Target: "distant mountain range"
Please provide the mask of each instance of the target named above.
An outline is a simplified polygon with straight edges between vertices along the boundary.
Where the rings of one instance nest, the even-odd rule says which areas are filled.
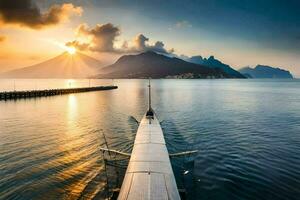
[[[114,64],[104,67],[102,63],[98,60],[78,52],[76,54],[72,55],[66,52],[56,57],[41,63],[31,66],[5,72],[0,74],[0,78],[146,78],[150,77],[155,78],[244,78],[248,77],[255,78],[292,78],[290,72],[278,68],[274,68],[267,66],[258,65],[253,69],[249,67],[245,67],[238,72],[230,67],[229,65],[225,64],[211,56],[207,59],[200,56],[196,56],[188,58],[182,59],[176,57],[172,57],[156,53],[151,51],[147,51],[136,55],[125,55],[120,57]]]
[[[97,74],[99,70],[103,64],[98,60],[78,52],[76,54],[72,55],[66,52],[65,52],[60,55],[44,62],[31,66],[5,72],[0,75],[0,77],[5,78],[86,78]]]
[[[245,67],[239,70],[239,72],[249,78],[293,78],[292,74],[289,71],[278,68],[276,68],[268,66],[261,65],[257,65],[255,68]]]
[[[136,55],[125,55],[120,58],[113,64],[109,66],[105,67],[101,69],[101,73],[100,73],[94,77],[99,78],[145,78],[149,77],[156,78],[238,78],[231,75],[218,68],[212,68],[202,65],[189,62],[183,60],[178,58],[166,56],[150,51]]]
[[[233,77],[238,78],[244,78],[246,77],[239,72],[235,70],[228,65],[223,63],[220,61],[214,58],[214,56],[210,56],[207,60],[207,58],[202,58],[202,56],[195,56],[185,59],[187,61],[192,63],[199,64],[212,68],[217,68],[221,69],[226,73]]]

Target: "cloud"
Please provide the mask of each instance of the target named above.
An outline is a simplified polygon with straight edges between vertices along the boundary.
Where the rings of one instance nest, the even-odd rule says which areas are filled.
[[[6,39],[6,37],[5,36],[1,36],[0,34],[0,43],[5,41]]]
[[[192,26],[190,22],[186,20],[184,20],[176,22],[175,27],[178,28],[191,28]]]
[[[70,42],[67,42],[65,45],[69,47],[74,47],[78,50],[83,51],[87,50],[89,48],[89,44],[87,43],[80,43],[79,41],[75,40]]]
[[[0,22],[5,25],[8,24],[18,25],[24,27],[28,27],[34,29],[40,29],[44,28],[48,26],[55,25],[68,20],[72,16],[77,15],[81,15],[83,11],[81,7],[75,7],[72,3],[68,3],[60,5],[55,5],[51,6],[48,10],[42,13],[35,3],[31,0],[0,0]]]
[[[106,23],[108,24],[97,24],[94,28],[90,29],[84,24],[80,25],[78,29],[78,35],[82,35],[84,36],[91,37],[92,39],[92,45],[90,46],[90,50],[95,51],[105,51],[107,52],[114,51],[114,44],[116,37],[120,35],[120,29],[112,24],[110,23]]]
[[[106,23],[108,24],[98,24],[93,28],[89,28],[86,24],[82,24],[77,28],[76,35],[78,38],[82,38],[86,40],[87,40],[88,38],[89,42],[80,42],[79,40],[75,40],[71,42],[67,42],[66,45],[68,46],[72,46],[80,50],[87,50],[99,52],[115,52],[116,50],[114,47],[114,43],[116,39],[116,37],[120,35],[120,29],[112,24],[110,23]]]
[[[162,41],[156,41],[154,44],[154,45],[147,44],[149,40],[149,38],[148,38],[142,34],[138,34],[135,38],[134,41],[134,45],[131,50],[132,51],[140,52],[149,51],[154,51],[160,53],[168,54],[174,52],[174,49],[168,50],[165,49],[164,44]]]
[[[148,40],[150,39],[146,37],[142,34],[138,34],[135,38],[134,40],[134,44],[137,51],[143,51],[147,48],[146,46],[146,42],[150,41]]]
[[[144,34],[138,34],[131,42],[131,46],[126,40],[119,48],[115,47],[115,43],[118,36],[120,35],[121,31],[118,27],[110,23],[106,24],[98,24],[93,28],[89,28],[88,25],[84,24],[79,25],[76,31],[76,35],[77,39],[73,41],[66,43],[66,46],[70,46],[74,47],[79,50],[84,51],[102,52],[125,53],[135,53],[147,51],[154,51],[159,53],[168,54],[173,53],[174,49],[169,50],[165,49],[163,41],[157,41],[153,44],[148,44],[149,40]]]

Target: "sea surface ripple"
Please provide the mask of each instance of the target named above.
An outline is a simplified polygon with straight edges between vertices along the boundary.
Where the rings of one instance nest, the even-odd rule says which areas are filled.
[[[187,199],[292,199],[299,199],[300,195],[300,80],[260,80],[152,80],[153,106],[162,124],[169,153],[191,150],[199,150],[198,154],[188,158],[178,158],[171,160],[179,189],[184,187],[187,192]],[[121,184],[122,180],[118,180],[113,170],[105,173],[102,154],[99,148],[104,145],[103,133],[105,134],[109,148],[131,152],[138,125],[133,118],[140,120],[147,109],[147,80],[114,80],[114,84],[119,86],[118,90],[92,92],[14,101],[0,101],[0,199],[104,199],[106,195],[106,173],[111,186]],[[41,85],[51,84],[51,80],[39,80]],[[87,83],[81,80],[76,84]],[[125,170],[121,170],[120,179]],[[32,80],[32,86],[37,80]],[[24,81],[29,84],[30,80]]]

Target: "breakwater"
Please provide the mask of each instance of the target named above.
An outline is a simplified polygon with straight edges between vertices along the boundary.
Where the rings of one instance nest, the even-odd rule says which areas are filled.
[[[0,101],[3,100],[12,100],[26,98],[44,97],[49,96],[60,95],[73,93],[88,92],[92,91],[109,90],[116,89],[119,87],[117,86],[98,86],[94,87],[88,87],[72,88],[54,89],[44,90],[40,90],[20,91],[14,91],[4,92],[0,92]]]

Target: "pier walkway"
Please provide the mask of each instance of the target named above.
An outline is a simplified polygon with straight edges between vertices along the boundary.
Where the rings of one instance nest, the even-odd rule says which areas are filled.
[[[109,90],[116,89],[119,87],[117,86],[96,86],[94,87],[90,87],[70,88],[56,89],[40,90],[20,91],[14,91],[4,92],[0,92],[0,101],[7,100],[13,100],[25,98],[45,97],[48,96],[60,95],[73,93],[88,92],[92,91]]]

